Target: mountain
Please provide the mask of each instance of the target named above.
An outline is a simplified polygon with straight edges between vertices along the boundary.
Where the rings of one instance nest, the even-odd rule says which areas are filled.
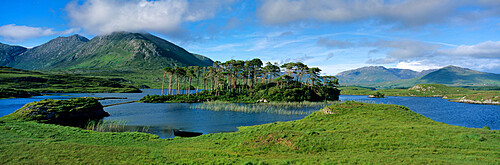
[[[59,37],[44,44],[28,50],[24,52],[13,56],[14,60],[4,65],[20,69],[37,70],[74,70],[89,69],[118,70],[155,70],[170,66],[211,66],[213,61],[205,57],[198,55],[194,55],[182,48],[170,42],[150,34],[123,32],[115,32],[108,35],[97,36],[90,40],[84,37],[77,35],[66,37]]]
[[[68,37],[59,37],[52,40],[42,45],[35,47],[15,56],[14,61],[7,65],[16,68],[34,70],[45,69],[50,68],[58,63],[60,59],[69,58],[69,54],[80,48],[87,42],[90,40],[82,36],[78,35],[73,35]]]
[[[465,68],[462,68],[454,66],[448,66],[430,73],[418,79],[418,81],[429,83],[434,83],[454,85],[479,86],[485,86],[500,85],[500,74],[489,73],[481,72]]]
[[[367,66],[369,67],[364,67],[352,70],[345,71],[338,74],[336,76],[341,84],[350,85],[368,85],[380,83],[384,82],[400,80],[405,79],[409,79],[421,76],[431,71],[430,70],[419,72],[407,69],[390,68],[386,68],[382,66]]]
[[[476,71],[470,69],[453,66],[449,66],[439,69],[426,70],[419,72],[407,69],[387,68],[380,66],[370,66],[342,72],[336,75],[341,85],[356,85],[379,88],[404,88],[411,87],[417,84],[443,84],[451,86],[500,86],[500,74],[487,73]]]
[[[458,67],[454,66],[449,66],[439,69],[438,69],[423,76],[405,80],[401,80],[390,82],[385,82],[375,85],[380,88],[402,88],[409,87],[413,86],[417,84],[442,84],[450,86],[500,86],[500,74],[489,73],[481,72],[465,68]]]
[[[14,57],[26,51],[27,49],[23,47],[19,46],[13,46],[1,43],[0,44],[0,66],[2,66],[6,65],[14,60]]]

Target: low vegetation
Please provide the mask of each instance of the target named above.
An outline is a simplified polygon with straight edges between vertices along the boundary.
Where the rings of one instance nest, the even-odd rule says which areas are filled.
[[[28,98],[33,96],[37,96],[41,95],[41,94],[33,92],[28,92],[23,90],[19,90],[11,89],[0,88],[0,98]]]
[[[8,67],[0,66],[0,88],[30,92],[39,93],[128,93],[141,92],[140,90],[132,86],[119,83],[121,82],[101,78],[89,77],[85,77],[72,74],[48,74],[39,72],[16,69]]]
[[[279,122],[256,126],[240,127],[238,132],[209,134],[191,138],[160,139],[155,135],[133,132],[116,133],[112,132],[96,132],[78,128],[32,122],[23,122],[0,119],[0,157],[0,164],[119,164],[162,164],[166,163],[193,164],[320,164],[324,163],[375,164],[500,164],[500,132],[496,130],[469,128],[449,125],[431,120],[402,106],[390,105],[378,105],[355,102],[347,102],[329,106],[301,120],[286,122]]]

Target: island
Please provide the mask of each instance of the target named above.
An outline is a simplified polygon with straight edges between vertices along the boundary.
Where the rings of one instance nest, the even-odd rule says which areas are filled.
[[[293,63],[286,63],[280,66],[268,62],[264,67],[261,59],[253,59],[248,61],[236,60],[231,60],[223,63],[219,62],[215,62],[213,67],[168,67],[164,68],[164,79],[168,74],[168,88],[159,95],[150,95],[143,97],[140,101],[146,103],[183,102],[193,103],[198,102],[215,101],[242,102],[246,103],[265,102],[290,102],[313,101],[333,101],[339,99],[340,91],[337,87],[338,83],[338,79],[333,76],[320,76],[321,69],[314,67],[309,67],[301,62]],[[192,81],[198,81],[198,86],[192,87]],[[194,89],[194,91],[189,90],[187,93],[186,89]],[[172,82],[173,76],[176,82]],[[284,71],[283,75],[281,72],[282,68]]]

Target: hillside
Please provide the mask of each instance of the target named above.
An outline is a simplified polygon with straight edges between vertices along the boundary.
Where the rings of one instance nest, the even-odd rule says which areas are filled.
[[[28,50],[18,55],[11,55],[15,59],[4,65],[16,68],[32,70],[51,70],[74,69],[101,69],[108,70],[112,69],[127,70],[158,69],[169,66],[211,66],[212,61],[204,57],[198,57],[188,52],[179,46],[150,34],[122,32],[115,32],[109,35],[97,36],[90,40],[84,37],[77,35],[66,37],[59,37],[44,44]]]
[[[345,71],[340,73],[335,76],[339,78],[339,82],[343,85],[372,85],[378,83],[398,80],[415,78],[426,74],[433,70],[429,70],[418,72],[412,70],[406,69],[390,68],[386,68],[382,66],[367,66],[369,67],[364,67],[352,70]]]
[[[102,78],[88,77],[70,74],[50,74],[39,72],[12,68],[8,67],[0,66],[0,89],[4,88],[10,90],[0,90],[5,97],[29,97],[29,95],[23,96],[17,96],[18,93],[26,92],[47,93],[119,93],[142,92],[129,84],[122,84],[118,82]],[[15,93],[13,94],[6,95],[7,93]]]
[[[6,65],[8,66],[21,69],[32,70],[49,69],[61,62],[62,58],[63,59],[71,58],[70,54],[76,50],[82,47],[85,43],[89,41],[88,39],[82,36],[78,35],[74,35],[67,37],[59,37],[52,40],[42,45],[29,49],[22,53],[13,57],[15,59]]]
[[[418,79],[421,81],[424,81],[428,83],[434,83],[454,85],[480,86],[489,86],[500,85],[500,74],[487,73],[483,72],[475,71],[470,69],[453,66],[448,66],[435,71],[430,73]]]
[[[23,47],[19,46],[13,46],[1,43],[0,44],[0,66],[2,66],[6,65],[10,63],[14,60],[14,57],[26,51],[27,49]]]
[[[462,68],[454,66],[449,66],[439,69],[421,77],[406,80],[402,80],[391,82],[386,82],[377,84],[377,87],[386,88],[401,88],[410,87],[417,84],[444,84],[450,86],[500,86],[500,74],[489,73],[481,72],[465,68]]]
[[[439,69],[423,70],[425,71],[418,72],[406,69],[388,68],[380,66],[370,66],[342,72],[336,75],[341,85],[348,86],[360,86],[376,88],[408,88],[418,84],[443,84],[451,86],[500,86],[500,74],[487,73],[476,71],[470,69],[453,66],[449,66]]]
[[[330,106],[312,114],[301,120],[285,122],[279,122],[256,126],[240,127],[237,132],[211,134],[190,138],[159,139],[156,135],[133,132],[118,133],[114,132],[98,132],[69,127],[31,122],[21,122],[0,118],[1,157],[0,164],[194,164],[499,164],[500,142],[500,131],[494,130],[459,127],[437,122],[416,113],[403,106],[391,105],[380,105],[352,102],[348,102]]]
[[[198,54],[193,54],[178,46],[170,42],[150,34],[141,33],[115,32],[108,35],[96,36],[90,40],[79,35],[75,35],[67,37],[59,37],[39,46],[29,49],[23,47],[0,44],[0,66],[8,66],[20,69],[33,70],[41,70],[48,71],[55,74],[78,74],[88,76],[96,76],[106,78],[124,78],[128,80],[137,87],[146,85],[155,88],[161,87],[162,68],[170,66],[212,66],[213,61],[209,58]]]

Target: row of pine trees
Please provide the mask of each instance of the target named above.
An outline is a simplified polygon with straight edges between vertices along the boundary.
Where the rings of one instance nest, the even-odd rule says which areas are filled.
[[[223,91],[229,91],[234,92],[252,88],[258,83],[276,83],[277,86],[282,88],[284,84],[294,83],[298,83],[312,87],[319,85],[323,85],[334,86],[338,85],[338,79],[333,76],[320,76],[321,69],[314,67],[310,67],[300,62],[295,62],[286,63],[280,66],[276,63],[272,63],[268,62],[264,65],[260,59],[256,58],[248,61],[238,60],[230,60],[223,63],[217,61],[213,63],[213,66],[209,67],[192,66],[186,67],[169,67],[163,68],[163,78],[161,95],[164,95],[164,89],[165,79],[168,75],[168,91],[165,93],[169,95],[176,94],[180,94],[181,86],[191,89],[193,83],[196,83],[196,91],[202,89],[212,91],[216,93]],[[176,85],[176,93],[172,93],[172,85]],[[172,82],[173,79],[177,82]]]

